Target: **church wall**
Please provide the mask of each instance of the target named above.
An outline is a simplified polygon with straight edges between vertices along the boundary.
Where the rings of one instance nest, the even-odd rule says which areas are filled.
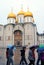
[[[25,18],[25,22],[28,22],[26,21],[31,22],[33,21],[33,18],[28,16],[26,17]]]
[[[18,23],[24,23],[24,15],[19,15],[17,16],[18,18]]]
[[[35,37],[34,40],[35,38],[34,42],[36,46],[38,44],[37,39],[37,29],[35,25],[34,27],[34,34]]]
[[[33,26],[34,25],[29,23],[24,26],[25,28],[25,44],[28,45],[26,44],[30,43],[30,45],[34,45],[34,31],[35,31]]]
[[[4,45],[4,37],[3,39],[4,35],[4,26],[2,25],[0,25],[0,47],[3,47]]]
[[[3,46],[7,46],[9,44],[13,44],[13,26],[11,25],[7,25],[4,29],[4,43],[5,45]]]
[[[10,18],[6,21],[8,21],[8,23],[15,23],[15,19],[14,18]]]
[[[0,31],[0,36],[2,37],[2,41],[0,41],[1,44],[0,44],[0,47],[2,45],[3,46],[3,44],[4,44],[4,46],[7,46],[8,44],[14,44],[14,32],[15,30],[19,30],[22,31],[22,45],[27,45],[29,43],[32,45],[33,44],[34,45],[35,43],[37,43],[37,34],[36,33],[37,32],[36,26],[33,26],[33,24],[30,23],[27,23],[26,24],[24,23],[24,26],[22,26],[22,24],[18,24],[13,27],[13,25],[10,24],[5,26],[4,28],[3,26],[0,27],[3,29]],[[2,43],[4,43],[2,44]]]
[[[22,45],[24,45],[24,29],[21,24],[17,24],[19,25],[14,26],[13,32],[17,30],[20,30],[22,33]]]

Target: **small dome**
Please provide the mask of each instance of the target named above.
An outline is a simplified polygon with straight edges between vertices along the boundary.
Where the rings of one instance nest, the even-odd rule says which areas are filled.
[[[18,12],[18,15],[24,15],[24,11],[22,10]]]
[[[12,11],[8,16],[7,18],[16,18],[16,16]]]
[[[30,11],[26,11],[28,12],[25,12],[24,17],[30,16],[33,17],[33,15]]]

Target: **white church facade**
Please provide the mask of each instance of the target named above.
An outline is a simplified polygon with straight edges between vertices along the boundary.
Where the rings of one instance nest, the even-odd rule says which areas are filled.
[[[6,53],[6,48],[7,46],[13,44],[11,45],[15,45],[19,47],[16,47],[16,49],[14,53],[15,54],[13,58],[15,62],[15,65],[19,64],[20,62],[21,56],[20,49],[21,51],[21,46],[27,46],[26,49],[26,54],[25,52],[27,61],[28,63],[28,54],[29,46],[35,45],[39,44],[38,45],[41,43],[44,43],[44,32],[43,34],[39,34],[37,31],[37,27],[35,23],[34,22],[33,14],[28,10],[29,11],[25,12],[22,10],[20,10],[16,16],[12,11],[7,17],[7,22],[9,22],[5,25],[0,24],[0,46],[1,50],[0,48],[1,54],[3,57],[4,55],[5,62],[6,64],[6,60],[5,57],[6,59],[5,55],[6,57],[5,51]],[[4,47],[4,48],[3,49],[3,47]],[[37,57],[37,56],[36,55],[36,57]]]
[[[5,25],[1,25],[0,23],[0,47],[5,47],[10,44],[20,45],[25,46],[23,45],[28,45],[29,43],[30,46],[35,45],[38,43],[37,38],[38,40],[37,32],[37,28],[35,23],[34,25],[34,20],[33,15],[29,10],[26,12],[25,13],[22,9],[21,12],[20,10],[16,16],[12,11],[9,15],[8,14],[7,21],[8,23]]]

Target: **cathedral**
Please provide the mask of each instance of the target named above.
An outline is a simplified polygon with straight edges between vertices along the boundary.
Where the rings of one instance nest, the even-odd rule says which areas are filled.
[[[27,12],[25,12],[22,10],[20,10],[16,16],[13,12],[10,12],[7,17],[7,22],[9,22],[5,25],[1,25],[0,23],[0,44],[1,48],[3,45],[5,47],[10,44],[21,45],[23,46],[26,45],[30,44],[30,47],[32,45],[36,45],[37,43],[37,28],[35,23],[34,25],[34,20],[32,12],[31,13],[28,9]]]
[[[11,45],[15,45],[18,46],[16,51],[15,52],[15,57],[14,55],[15,61],[16,62],[14,63],[19,64],[21,56],[20,58],[20,54],[21,46],[29,46],[36,45],[42,43],[44,43],[44,32],[43,34],[39,34],[37,31],[37,27],[35,23],[33,22],[35,22],[34,19],[32,12],[31,13],[28,9],[27,12],[24,12],[22,8],[17,14],[17,15],[12,12],[12,11],[8,14],[7,18],[7,22],[9,22],[5,25],[0,24],[0,47],[2,47],[6,48],[7,46],[13,44]],[[27,53],[26,51],[26,57],[27,55],[28,51]]]

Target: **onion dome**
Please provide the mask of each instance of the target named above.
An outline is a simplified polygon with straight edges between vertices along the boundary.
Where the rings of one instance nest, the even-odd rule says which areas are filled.
[[[16,18],[16,16],[12,11],[8,16],[7,18]]]
[[[33,14],[28,10],[29,11],[25,12],[24,17],[30,16],[33,17]]]
[[[24,15],[24,11],[22,10],[21,9],[18,13],[18,15]]]

